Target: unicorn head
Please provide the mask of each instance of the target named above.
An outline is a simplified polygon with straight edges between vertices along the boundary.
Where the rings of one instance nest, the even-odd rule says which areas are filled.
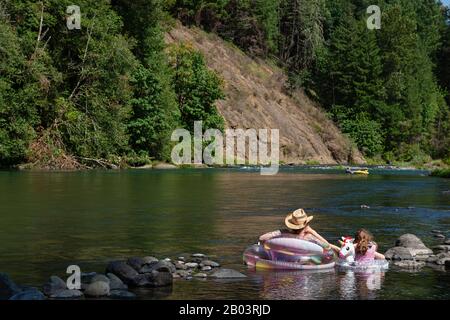
[[[339,258],[349,263],[353,263],[355,260],[355,256],[356,254],[354,244],[354,239],[350,237],[342,237],[342,241],[340,241],[342,246],[339,252]]]

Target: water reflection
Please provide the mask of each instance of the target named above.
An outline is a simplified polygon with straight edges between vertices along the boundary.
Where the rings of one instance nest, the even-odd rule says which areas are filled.
[[[339,297],[346,300],[365,299],[377,299],[377,293],[382,287],[383,282],[385,277],[385,272],[373,270],[367,271],[346,270],[339,273],[337,277],[337,283],[339,287]]]
[[[306,271],[280,271],[276,272],[270,271],[254,271],[254,276],[261,284],[261,298],[268,299],[299,300],[322,299],[331,296],[331,292],[335,290],[336,278],[336,273],[333,268],[328,270]]]

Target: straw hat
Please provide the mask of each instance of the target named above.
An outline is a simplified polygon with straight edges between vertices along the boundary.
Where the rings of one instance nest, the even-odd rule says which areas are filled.
[[[303,209],[298,209],[291,213],[285,218],[285,223],[288,228],[294,230],[299,230],[304,228],[313,218],[313,216],[308,217]]]

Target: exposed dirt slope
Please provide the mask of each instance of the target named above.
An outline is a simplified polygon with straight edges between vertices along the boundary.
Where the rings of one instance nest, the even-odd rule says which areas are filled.
[[[250,128],[261,129],[268,128],[280,130],[280,160],[286,163],[300,164],[313,161],[322,164],[331,164],[352,162],[357,163],[363,163],[364,159],[358,150],[352,148],[350,142],[341,133],[334,123],[328,119],[324,112],[307,97],[303,92],[299,91],[290,96],[286,94],[284,89],[286,78],[282,70],[263,61],[257,61],[245,55],[242,51],[213,34],[206,33],[198,28],[190,28],[177,24],[166,36],[167,43],[188,43],[201,52],[205,57],[209,68],[213,69],[224,79],[226,99],[218,103],[218,109],[225,119],[228,128],[237,128],[246,129]]]

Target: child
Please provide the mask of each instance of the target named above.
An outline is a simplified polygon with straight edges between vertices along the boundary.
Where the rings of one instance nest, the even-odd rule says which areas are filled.
[[[373,241],[373,237],[371,233],[365,229],[361,229],[356,232],[354,242],[356,254],[356,262],[366,262],[371,261],[375,259],[380,260],[384,260],[385,256],[377,252],[377,244]]]

